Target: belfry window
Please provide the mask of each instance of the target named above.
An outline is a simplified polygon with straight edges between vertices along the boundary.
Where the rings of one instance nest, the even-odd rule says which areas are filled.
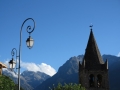
[[[90,75],[89,76],[89,85],[90,87],[94,87],[95,78],[93,74],[92,74]]]
[[[99,89],[102,85],[102,75],[98,74],[97,77],[97,86]]]

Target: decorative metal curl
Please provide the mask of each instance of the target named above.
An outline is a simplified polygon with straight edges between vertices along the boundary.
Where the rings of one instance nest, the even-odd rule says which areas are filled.
[[[33,21],[34,25],[33,27],[29,26],[31,25],[27,26],[26,30],[29,34],[33,32],[35,28],[35,21],[31,18],[27,18],[29,19],[26,19],[23,23],[21,27],[21,31],[23,27],[23,25],[24,25],[26,21],[31,20]]]
[[[16,48],[13,48],[11,52],[12,58],[15,54],[14,49],[16,51],[16,55],[17,55],[17,51]]]

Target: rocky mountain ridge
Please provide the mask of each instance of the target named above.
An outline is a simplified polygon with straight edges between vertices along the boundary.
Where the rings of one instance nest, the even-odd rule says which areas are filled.
[[[51,77],[51,76],[48,75],[44,73],[37,71],[39,72],[27,71],[23,71],[25,72],[21,73],[20,78],[20,83],[21,87],[25,90],[32,90],[40,84],[47,79]],[[17,76],[19,75],[15,74],[16,73],[11,71],[7,69],[3,71],[3,75],[5,75],[9,77],[17,84],[18,83],[18,79]]]
[[[33,90],[49,90],[49,86],[50,87],[52,88],[54,83],[54,85],[57,85],[59,82],[63,84],[64,83],[79,83],[78,70],[78,62],[82,60],[83,56],[84,55],[79,55],[79,59],[78,57],[71,57],[68,61],[67,59],[66,63],[61,66],[56,74],[52,77],[48,79],[41,84],[36,88]],[[109,71],[109,82],[110,90],[120,90],[120,85],[119,87],[120,79],[120,71],[119,73],[120,67],[120,57],[119,57],[112,55],[104,55],[102,56],[104,61],[106,61],[106,59],[108,59],[109,67],[108,65]]]
[[[57,73],[51,77],[48,75],[44,74],[40,72],[24,71],[21,75],[21,86],[26,90],[49,90],[49,87],[51,87],[54,85],[52,84],[57,85],[59,82],[63,84],[66,83],[79,83],[78,78],[78,62],[81,61],[82,61],[83,55],[78,55],[80,56],[75,57],[77,56],[72,57],[68,60],[59,68]],[[119,73],[120,67],[120,57],[119,57],[112,55],[104,55],[102,56],[104,61],[106,61],[106,59],[108,59],[109,71],[109,78],[110,90],[120,90],[120,84],[119,86],[120,80],[120,71]],[[17,83],[17,78],[16,78],[11,74],[10,76],[10,73],[6,71],[5,71],[2,73],[10,77]]]

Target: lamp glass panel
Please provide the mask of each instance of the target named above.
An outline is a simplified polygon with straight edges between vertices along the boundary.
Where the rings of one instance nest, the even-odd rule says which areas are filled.
[[[9,65],[12,70],[12,64]]]
[[[30,48],[33,46],[34,42],[35,41],[31,38],[28,38],[26,41],[27,47]]]
[[[11,67],[15,68],[16,64],[17,63],[13,63],[13,66]]]
[[[15,68],[16,62],[13,60],[11,60],[9,64],[11,69],[14,68]]]
[[[33,40],[34,39],[30,40],[30,47],[32,47],[34,42]]]

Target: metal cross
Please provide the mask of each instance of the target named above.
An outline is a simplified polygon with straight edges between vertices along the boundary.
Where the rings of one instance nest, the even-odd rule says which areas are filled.
[[[88,26],[92,29],[93,25]]]

